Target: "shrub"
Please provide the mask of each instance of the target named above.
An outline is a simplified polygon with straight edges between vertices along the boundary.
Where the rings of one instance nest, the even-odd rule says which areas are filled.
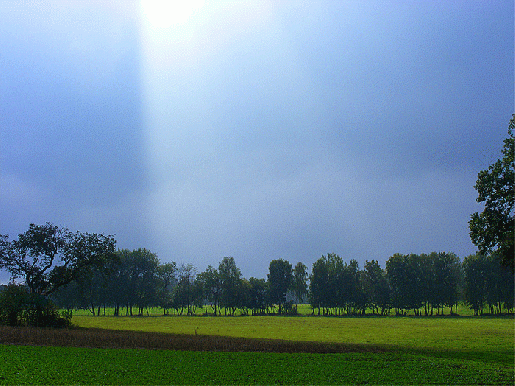
[[[30,293],[24,285],[8,284],[0,294],[0,323],[12,326],[27,326],[63,328],[71,326],[71,313],[64,312],[60,315],[56,306],[49,300],[43,296],[38,294]]]

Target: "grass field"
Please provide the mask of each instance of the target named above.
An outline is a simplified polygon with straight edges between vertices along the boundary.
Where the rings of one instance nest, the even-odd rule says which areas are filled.
[[[72,322],[81,327],[120,330],[134,330],[158,333],[161,341],[176,333],[191,334],[196,338],[216,336],[220,337],[281,339],[286,341],[329,342],[348,345],[354,344],[348,352],[331,353],[223,352],[125,349],[103,349],[68,347],[51,347],[0,345],[0,383],[105,384],[285,384],[514,384],[514,318],[479,318],[467,317],[453,318],[373,317],[359,318],[279,317],[275,316],[249,317],[97,317],[75,315]]]
[[[14,346],[0,345],[0,362],[4,368],[0,374],[0,382],[6,384],[382,384],[466,384],[495,384],[508,385],[513,383],[513,372],[492,364],[451,359],[436,358],[419,354],[399,353],[372,354],[368,353],[314,354],[204,352],[148,350],[100,349]]]
[[[74,316],[73,323],[79,327],[187,334],[196,334],[252,338],[284,339],[294,341],[307,341],[387,345],[397,347],[445,350],[458,350],[462,352],[488,352],[490,356],[513,351],[514,318],[421,318],[399,317],[337,318],[264,316],[242,317],[109,317]]]

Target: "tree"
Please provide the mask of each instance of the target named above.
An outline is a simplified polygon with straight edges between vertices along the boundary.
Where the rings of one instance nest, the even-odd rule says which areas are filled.
[[[249,302],[248,307],[252,309],[252,314],[255,315],[264,314],[269,306],[268,297],[268,283],[263,279],[258,279],[252,276],[249,280]]]
[[[473,213],[469,222],[471,240],[478,247],[480,254],[486,254],[490,252],[496,252],[501,258],[502,263],[510,268],[514,273],[514,236],[515,218],[514,213],[515,197],[514,185],[515,181],[515,139],[514,135],[515,125],[515,114],[513,114],[508,131],[508,138],[504,140],[503,152],[503,158],[498,160],[486,170],[480,171],[475,187],[478,193],[477,201],[486,203],[482,213]]]
[[[183,308],[187,308],[187,315],[192,315],[193,313],[192,307],[195,305],[195,290],[194,286],[196,274],[196,268],[191,264],[182,264],[178,271],[178,283],[174,290],[173,302],[176,309],[181,309],[180,313],[182,314]]]
[[[480,254],[477,254],[468,256],[464,259],[463,266],[465,278],[465,287],[464,289],[465,301],[474,312],[475,316],[482,312],[482,310],[486,301],[487,289],[487,264],[485,256]]]
[[[115,305],[115,314],[119,313],[118,306],[120,303],[125,305],[128,315],[133,315],[133,306],[137,306],[140,314],[142,314],[145,308],[159,303],[158,295],[159,295],[158,287],[160,280],[158,274],[159,260],[155,254],[143,248],[132,251],[125,249],[117,251],[120,260],[120,264],[115,272],[110,276],[109,282],[109,286],[114,295],[112,301]]]
[[[135,283],[134,290],[135,288],[135,305],[138,306],[139,315],[143,315],[143,310],[158,303],[158,293],[157,289],[159,280],[158,275],[159,260],[156,254],[144,248],[140,248],[132,252],[133,256],[133,265],[132,278]]]
[[[314,262],[312,268],[310,277],[309,292],[310,303],[313,310],[318,309],[318,314],[319,316],[322,308],[323,308],[325,314],[325,309],[327,305],[328,292],[329,274],[327,259],[323,254],[319,259]]]
[[[25,285],[11,283],[0,290],[0,323],[13,326],[24,325],[39,327],[69,327],[71,323],[71,313],[63,311],[60,315],[58,308],[47,298],[37,293],[31,293]]]
[[[4,235],[0,241],[0,267],[8,270],[13,278],[19,278],[23,279],[30,292],[45,296],[49,295],[78,277],[92,267],[101,267],[114,257],[115,239],[111,236],[106,236],[99,234],[73,233],[64,228],[60,228],[49,223],[39,226],[31,223],[28,230],[17,238],[9,243]]]
[[[461,265],[458,257],[454,253],[438,252],[433,252],[426,257],[428,265],[426,265],[428,272],[424,272],[424,276],[429,279],[426,286],[427,290],[426,298],[431,305],[431,315],[433,307],[442,308],[442,315],[444,306],[450,307],[452,314],[452,307],[458,303],[458,287],[460,276]]]
[[[366,307],[367,300],[360,284],[360,274],[358,262],[353,258],[349,262],[342,265],[342,261],[337,254],[336,259],[337,264],[335,269],[337,281],[335,285],[337,297],[337,306],[342,309],[346,309],[347,313],[355,312],[359,310],[363,313]]]
[[[506,311],[513,309],[514,303],[514,286],[513,275],[506,268],[501,265],[500,260],[494,255],[475,254],[465,257],[463,264],[464,275],[465,277],[464,284],[465,300],[469,307],[474,310],[475,315],[482,314],[483,310],[487,305],[490,309],[490,313],[501,313],[503,307]]]
[[[307,279],[308,277],[307,268],[302,262],[298,262],[293,269],[293,273],[292,284],[291,288],[296,298],[297,303],[301,303],[305,297],[308,292]]]
[[[237,267],[233,257],[224,257],[222,261],[219,265],[218,271],[219,275],[221,292],[220,301],[220,306],[224,307],[226,314],[228,309],[233,316],[239,304],[239,290],[241,279],[241,271]]]
[[[365,289],[370,302],[370,306],[376,311],[381,307],[381,314],[384,315],[388,313],[390,306],[390,287],[384,271],[376,260],[366,261],[364,267],[364,275],[363,279],[365,284]]]
[[[177,281],[176,275],[177,271],[177,267],[175,262],[168,263],[162,264],[158,266],[157,275],[159,280],[158,299],[158,303],[163,309],[163,314],[166,315],[168,309],[172,307],[172,295],[173,287],[176,285]]]
[[[424,281],[423,259],[418,255],[414,254],[405,255],[399,254],[395,254],[390,257],[386,263],[387,276],[392,288],[392,304],[397,310],[398,314],[400,309],[404,312],[411,308],[417,316],[419,308],[423,305],[425,296],[423,283]]]
[[[203,286],[204,294],[207,300],[211,304],[215,316],[219,315],[219,306],[220,302],[221,288],[220,277],[218,271],[213,267],[210,264],[205,271],[200,273],[197,277],[197,281],[201,282]]]
[[[0,234],[0,268],[2,268],[2,262],[3,262],[9,246],[8,236]]]
[[[346,290],[344,286],[345,277],[343,261],[338,255],[330,253],[326,256],[322,255],[313,265],[310,280],[309,290],[310,302],[313,309],[317,308],[319,316],[322,308],[324,316],[330,313],[328,309],[338,307],[343,308],[345,303],[344,294]]]
[[[273,304],[277,304],[279,307],[278,311],[281,315],[283,307],[286,302],[286,294],[291,285],[292,279],[292,266],[288,261],[281,259],[276,260],[271,260],[269,267],[269,273],[268,276],[270,300]]]
[[[343,259],[338,255],[330,252],[327,256],[326,261],[328,272],[328,276],[326,284],[327,290],[325,296],[325,308],[334,308],[336,312],[342,312],[346,307],[348,310],[351,302],[352,291],[353,285],[352,287],[351,278],[352,274],[347,263],[344,264]],[[329,314],[329,310],[325,310],[325,314]]]

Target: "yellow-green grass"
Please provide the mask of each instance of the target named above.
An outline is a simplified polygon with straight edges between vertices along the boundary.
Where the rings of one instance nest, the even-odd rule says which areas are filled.
[[[188,334],[198,334],[250,338],[260,338],[357,344],[385,345],[395,350],[426,350],[436,351],[445,356],[450,354],[470,358],[475,357],[513,365],[514,335],[514,318],[475,318],[471,317],[447,318],[376,317],[362,318],[281,317],[275,316],[232,317],[176,317],[108,317],[74,316],[71,322],[78,327]]]
[[[98,317],[74,315],[71,323],[79,327],[189,334],[197,334],[255,338],[265,338],[301,341],[313,341],[347,343],[365,343],[395,345],[415,347],[450,348],[466,349],[475,347],[479,344],[482,346],[499,347],[500,341],[513,346],[514,318],[483,318],[479,317],[441,318],[383,317],[370,317],[366,318],[356,317],[333,318],[313,317],[280,317],[276,316],[222,317],[179,316],[159,317]]]

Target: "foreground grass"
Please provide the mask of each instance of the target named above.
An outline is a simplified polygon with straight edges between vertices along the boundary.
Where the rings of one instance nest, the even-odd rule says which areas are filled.
[[[496,365],[451,359],[428,357],[421,354],[397,353],[352,353],[336,354],[217,352],[205,352],[122,349],[97,349],[0,345],[0,383],[5,384],[253,384],[463,384],[513,384],[513,371]]]

